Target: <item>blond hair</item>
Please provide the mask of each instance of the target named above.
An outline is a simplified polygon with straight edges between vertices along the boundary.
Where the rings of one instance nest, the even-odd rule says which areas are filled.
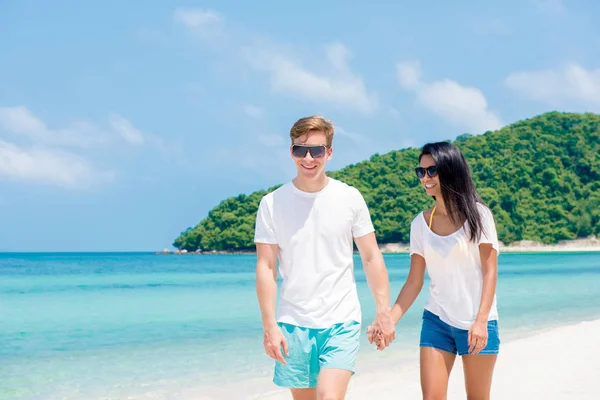
[[[293,126],[290,131],[290,138],[293,145],[295,140],[311,131],[320,131],[326,134],[326,146],[331,147],[334,135],[334,127],[332,122],[324,119],[322,116],[312,116],[299,119]]]

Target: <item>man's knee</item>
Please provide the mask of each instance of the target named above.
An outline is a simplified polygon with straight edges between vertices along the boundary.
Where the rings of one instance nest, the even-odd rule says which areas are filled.
[[[319,400],[343,400],[345,396],[350,379],[352,375],[351,371],[340,369],[334,369],[326,368],[320,371],[319,380],[317,390]]]
[[[344,395],[331,390],[324,389],[320,389],[319,391],[318,389],[318,398],[321,400],[344,400]]]

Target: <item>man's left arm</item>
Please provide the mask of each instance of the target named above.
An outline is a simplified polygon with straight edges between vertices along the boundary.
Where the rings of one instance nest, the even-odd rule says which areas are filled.
[[[373,331],[378,332],[382,335],[383,342],[387,347],[395,338],[395,327],[392,321],[389,294],[389,281],[387,271],[382,254],[378,246],[375,234],[372,232],[354,239],[360,254],[367,281],[374,298],[376,306],[376,316],[374,322],[370,327]]]

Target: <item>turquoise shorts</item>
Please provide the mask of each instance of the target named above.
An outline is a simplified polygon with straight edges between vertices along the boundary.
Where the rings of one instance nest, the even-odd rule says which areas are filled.
[[[284,323],[278,323],[288,344],[289,356],[285,356],[286,364],[276,362],[273,381],[277,386],[288,388],[309,388],[316,387],[320,370],[327,368],[343,369],[350,371],[354,374],[355,363],[360,343],[360,323],[355,321],[340,323],[324,329],[306,328]]]

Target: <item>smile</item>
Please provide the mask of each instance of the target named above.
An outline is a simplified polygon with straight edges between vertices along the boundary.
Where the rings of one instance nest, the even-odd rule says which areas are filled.
[[[424,186],[428,189],[434,188],[434,187],[438,185],[436,184],[427,184]]]

